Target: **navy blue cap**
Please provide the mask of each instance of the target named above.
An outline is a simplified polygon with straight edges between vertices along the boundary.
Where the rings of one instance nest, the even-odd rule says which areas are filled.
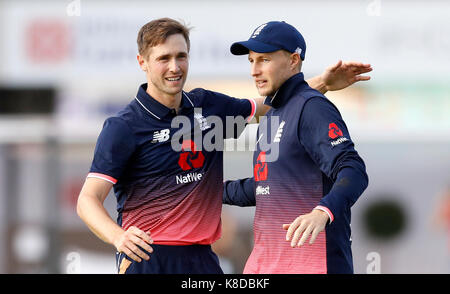
[[[261,25],[256,28],[250,37],[248,41],[234,42],[230,49],[231,53],[235,55],[244,55],[249,53],[249,50],[260,53],[264,53],[273,52],[279,50],[285,50],[292,53],[297,52],[303,61],[305,57],[306,45],[303,37],[297,29],[291,25],[283,21],[272,21]]]

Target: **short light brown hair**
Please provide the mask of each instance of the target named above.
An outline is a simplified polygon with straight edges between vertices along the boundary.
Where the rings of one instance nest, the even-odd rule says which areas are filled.
[[[168,18],[162,18],[151,21],[143,26],[139,31],[137,39],[138,51],[140,55],[146,57],[149,48],[156,46],[165,42],[168,37],[175,34],[182,34],[186,41],[187,45],[188,52],[189,52],[190,46],[189,34],[190,28],[183,24],[175,20]]]

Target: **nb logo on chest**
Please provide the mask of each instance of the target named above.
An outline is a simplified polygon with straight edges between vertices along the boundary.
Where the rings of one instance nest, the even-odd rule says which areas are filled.
[[[164,130],[156,131],[154,132],[152,141],[151,142],[151,143],[155,143],[159,142],[159,143],[169,141],[170,129],[162,129]]]

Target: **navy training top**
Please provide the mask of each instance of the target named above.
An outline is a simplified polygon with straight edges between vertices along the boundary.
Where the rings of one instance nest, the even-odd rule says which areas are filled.
[[[252,100],[232,98],[222,94],[202,89],[195,89],[189,92],[183,92],[179,113],[165,106],[146,93],[147,84],[141,85],[135,98],[124,109],[106,120],[97,141],[93,160],[88,177],[96,177],[113,183],[117,200],[118,222],[125,230],[134,225],[145,232],[150,231],[155,244],[178,245],[201,244],[211,244],[220,237],[223,176],[223,151],[219,148],[208,150],[198,138],[209,138],[211,142],[220,144],[228,134],[226,130],[219,132],[214,127],[214,121],[225,121],[228,116],[250,118],[254,114],[256,105]],[[177,125],[173,123],[176,118],[185,123]],[[172,146],[173,141],[178,142],[178,150]],[[233,137],[239,135],[232,132]]]
[[[225,182],[223,203],[244,206],[256,205],[254,224],[254,247],[245,267],[244,273],[353,273],[353,266],[351,248],[350,209],[368,185],[368,179],[365,169],[365,165],[355,149],[347,128],[337,108],[321,93],[309,87],[300,73],[287,80],[273,97],[267,97],[265,103],[273,107],[266,115],[267,119],[261,122],[257,132],[258,139],[253,161],[254,171],[253,178]],[[282,229],[282,225],[291,223],[300,215],[310,213],[314,208],[324,210],[329,215],[330,221],[319,235],[313,245],[306,244],[300,248],[290,248],[290,242],[285,241],[286,231]]]

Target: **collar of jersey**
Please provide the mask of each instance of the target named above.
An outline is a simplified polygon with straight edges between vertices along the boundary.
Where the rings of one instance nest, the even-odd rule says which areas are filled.
[[[298,86],[302,84],[307,84],[304,80],[304,76],[302,72],[294,75],[284,82],[280,88],[276,91],[274,95],[265,97],[264,104],[268,105],[274,108],[278,108],[285,104],[294,94],[296,91]]]
[[[162,104],[155,99],[146,92],[147,88],[147,83],[140,85],[136,98],[137,102],[142,106],[143,110],[147,112],[154,117],[160,120],[166,116],[171,112],[171,109]],[[193,103],[192,98],[190,98],[186,92],[182,91],[181,109],[186,108],[195,108]]]

